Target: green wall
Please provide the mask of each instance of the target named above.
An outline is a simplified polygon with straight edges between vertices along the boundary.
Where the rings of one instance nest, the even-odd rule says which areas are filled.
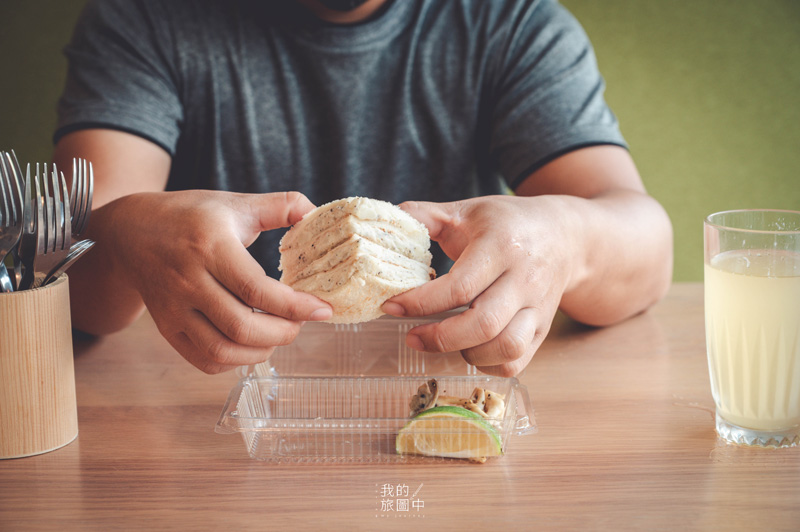
[[[734,208],[761,207],[800,209],[800,0],[563,0],[564,4],[580,19],[595,46],[600,66],[608,84],[607,99],[617,115],[650,193],[665,205],[675,226],[675,279],[679,281],[702,279],[702,218],[710,212]],[[60,50],[69,38],[83,0],[3,0],[3,16],[0,20],[0,63],[5,67],[0,78],[0,148],[13,148],[26,160],[48,160],[50,155],[55,103],[63,84],[65,63]]]
[[[800,0],[562,0],[584,26],[594,44],[600,68],[607,82],[607,100],[617,115],[649,192],[662,202],[671,216],[675,231],[675,280],[702,280],[702,219],[711,212],[737,208],[779,208],[800,210]]]
[[[21,160],[48,162],[52,154],[51,136],[55,125],[55,105],[63,86],[66,70],[66,62],[61,50],[69,39],[80,9],[85,4],[85,0],[0,0],[0,64],[3,68],[0,74],[0,149],[14,149]]]

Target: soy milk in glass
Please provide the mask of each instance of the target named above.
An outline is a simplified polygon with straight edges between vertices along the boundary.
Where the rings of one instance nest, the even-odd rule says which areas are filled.
[[[705,221],[705,264],[704,275],[706,336],[711,388],[716,407],[716,428],[721,437],[733,443],[769,447],[794,446],[800,444],[800,212],[771,210],[742,210],[711,214]]]

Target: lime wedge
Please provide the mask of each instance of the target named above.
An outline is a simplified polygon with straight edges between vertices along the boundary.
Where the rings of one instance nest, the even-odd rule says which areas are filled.
[[[481,416],[464,408],[455,406],[441,406],[424,411],[413,418],[401,429],[396,439],[396,453],[401,454],[417,454],[421,455],[468,459],[483,462],[486,457],[502,455],[502,441],[496,429]]]

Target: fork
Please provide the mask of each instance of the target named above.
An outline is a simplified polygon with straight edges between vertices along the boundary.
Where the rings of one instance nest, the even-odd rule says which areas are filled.
[[[0,240],[0,292],[10,292],[14,290],[16,282],[12,282],[4,263],[6,257],[11,250],[15,248],[21,236],[23,227],[23,194],[19,176],[12,162],[11,155],[3,150],[0,154],[0,201]]]
[[[93,170],[92,163],[88,161],[88,171],[87,168],[87,161],[84,159],[73,158],[73,177],[69,201],[71,207],[72,233],[73,237],[77,238],[85,231],[91,210],[93,191]]]
[[[21,275],[17,284],[18,290],[31,288],[33,282],[34,262],[39,245],[39,236],[37,224],[40,217],[36,211],[42,208],[39,198],[41,193],[36,193],[32,186],[30,162],[26,167],[25,188],[25,199],[23,231],[17,249],[17,258],[19,259]],[[39,190],[38,179],[35,188]]]
[[[71,246],[68,254],[60,264],[56,266],[56,268],[49,273],[42,284],[47,285],[58,277],[86,252],[94,246],[95,242],[87,239],[76,242],[76,243]]]
[[[30,214],[29,209],[25,208],[26,202],[29,192],[29,183],[26,183],[16,155],[12,148],[9,159],[14,163],[10,166],[20,182],[26,185],[21,189],[22,201],[21,205],[22,211],[23,234],[24,232],[24,225],[27,218]],[[22,234],[20,236],[20,243],[12,250],[13,262],[14,284],[18,290],[22,280],[22,275],[23,266],[19,256],[19,248],[21,244]],[[9,156],[8,151],[5,156]]]
[[[53,193],[51,197],[48,182],[48,164],[44,163],[44,170],[40,178],[45,192],[41,194],[39,167],[37,162],[36,179],[36,196],[34,200],[37,205],[36,215],[37,251],[33,262],[34,276],[32,288],[41,286],[50,272],[54,270],[68,255],[71,241],[71,223],[67,215],[69,211],[69,199],[63,174],[59,175],[55,163],[52,167],[49,178]]]

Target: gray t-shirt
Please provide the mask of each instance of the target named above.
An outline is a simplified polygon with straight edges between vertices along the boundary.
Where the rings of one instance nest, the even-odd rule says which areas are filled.
[[[88,4],[65,51],[69,61],[67,85],[60,101],[56,140],[70,131],[93,127],[113,128],[137,134],[158,144],[172,155],[169,190],[201,188],[255,193],[300,190],[316,204],[357,194],[398,203],[407,200],[449,201],[504,192],[503,185],[514,188],[535,169],[565,152],[593,144],[624,144],[616,119],[603,100],[604,85],[589,41],[577,21],[554,0],[393,0],[374,18],[354,26],[332,26],[313,17],[293,1],[235,0],[94,0]],[[268,231],[249,249],[270,275],[277,276],[279,231]],[[435,264],[441,274],[444,262]]]

